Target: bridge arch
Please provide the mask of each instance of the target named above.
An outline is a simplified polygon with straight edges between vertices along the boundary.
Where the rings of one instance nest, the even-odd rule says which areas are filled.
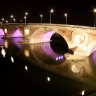
[[[43,28],[41,28],[33,32],[33,34],[31,34],[29,43],[38,43],[45,42],[49,42],[62,43],[61,45],[63,45],[61,46],[65,45],[65,48],[68,53],[69,49],[67,42],[64,37],[60,34],[59,35],[58,30],[46,30]]]
[[[23,37],[23,33],[21,29],[17,27],[13,27],[15,28],[10,28],[8,31],[8,37]]]
[[[4,30],[0,28],[0,36],[3,36],[4,34]]]

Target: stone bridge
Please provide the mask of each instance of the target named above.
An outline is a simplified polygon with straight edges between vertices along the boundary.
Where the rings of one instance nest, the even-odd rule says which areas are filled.
[[[0,26],[0,35],[6,38],[21,37],[26,37],[23,39],[23,43],[29,43],[31,44],[45,42],[54,41],[54,38],[56,42],[62,42],[62,38],[63,38],[63,42],[65,42],[67,47],[68,47],[68,48],[73,50],[75,55],[85,56],[89,56],[90,55],[95,51],[96,51],[96,47],[95,49],[96,43],[96,28],[92,27],[82,26],[72,25],[56,24],[45,24],[41,23],[43,24],[38,23],[34,24],[36,23],[20,24],[21,23],[17,24],[5,24]]]

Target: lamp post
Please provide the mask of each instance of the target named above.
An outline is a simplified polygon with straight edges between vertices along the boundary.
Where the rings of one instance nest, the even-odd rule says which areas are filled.
[[[64,15],[66,18],[66,25],[67,23],[67,18],[68,14],[66,12]]]
[[[13,20],[15,24],[16,19],[14,18]]]
[[[26,16],[24,16],[25,22],[26,25]]]
[[[2,20],[2,24],[4,20],[4,19],[3,17]]]
[[[96,8],[92,11],[94,11],[94,28],[96,24],[95,25],[96,21]]]
[[[43,16],[44,15],[40,14],[41,22],[42,24],[42,20]]]
[[[52,8],[50,11],[50,25],[51,23],[51,15],[54,11]]]
[[[12,20],[13,16],[12,14],[10,17],[10,24],[11,22],[11,18]]]
[[[28,13],[28,12],[25,12],[25,17],[24,15],[25,23],[26,25],[26,21]]]

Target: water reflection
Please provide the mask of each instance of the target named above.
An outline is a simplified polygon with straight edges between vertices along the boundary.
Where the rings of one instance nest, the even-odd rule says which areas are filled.
[[[51,48],[50,43],[41,43],[41,44],[35,44],[35,45],[31,45],[29,46],[31,51],[30,53],[31,53],[31,55],[33,55],[34,59],[36,60],[36,63],[38,61],[39,64],[41,62],[45,64],[47,63],[47,64],[59,64],[65,60],[64,53],[61,54],[58,54],[58,53],[54,52],[54,50]],[[42,62],[43,61],[43,62]]]
[[[12,41],[15,45],[16,46],[21,49],[22,45],[18,44],[17,43],[21,41],[22,41],[22,37],[18,38],[12,38]]]
[[[1,54],[2,54],[4,58],[6,54],[6,52],[4,48],[3,47],[1,50]]]
[[[42,90],[39,91],[43,93],[45,87],[42,85],[46,84],[45,85],[47,89],[46,93],[47,92],[51,89],[52,89],[51,91],[52,93],[54,89],[56,93],[58,89],[61,95],[64,91],[64,95],[63,96],[66,94],[66,96],[79,96],[77,95],[68,95],[71,94],[77,94],[82,95],[87,94],[87,91],[96,89],[96,83],[93,82],[96,82],[96,74],[94,70],[96,70],[96,67],[92,68],[94,64],[95,67],[96,65],[96,63],[93,58],[94,57],[96,56],[96,53],[92,54],[88,59],[88,57],[84,57],[83,59],[66,60],[65,56],[64,58],[64,53],[62,48],[56,47],[54,47],[50,46],[50,43],[46,43],[27,45],[20,45],[22,46],[20,51],[19,51],[12,47],[16,44],[12,42],[14,41],[10,41],[10,39],[8,39],[9,41],[7,42],[11,45],[4,51],[8,52],[5,57],[3,61],[4,62],[6,62],[7,68],[7,73],[9,70],[12,75],[13,76],[10,76],[12,78],[16,76],[16,80],[18,79],[18,81],[21,79],[21,82],[19,82],[19,84],[24,81],[25,80],[27,86],[25,89],[29,88],[29,86],[30,85],[31,88],[33,84],[32,81],[32,80],[35,81],[39,82],[37,85],[35,92],[36,91],[37,93],[38,89],[38,84],[40,83],[40,89],[41,89],[42,89],[41,86],[43,86],[43,92]],[[57,88],[57,90],[56,91],[53,87]],[[39,94],[42,96],[46,96],[46,94],[43,95]],[[59,48],[59,50],[61,49],[61,52],[57,50]],[[54,48],[57,48],[57,49],[56,51]],[[49,70],[47,71],[47,73],[45,69]],[[28,82],[26,82],[26,81],[28,78]],[[8,50],[11,49],[11,52]],[[8,55],[8,53],[11,54],[11,55]],[[17,39],[16,43],[18,41]],[[0,49],[1,51],[2,49],[2,48]],[[10,71],[9,69],[10,69],[12,70]],[[13,74],[13,71],[15,73]],[[15,74],[17,75],[14,76],[14,75]],[[36,83],[34,84],[35,86],[36,84]],[[20,91],[22,89],[21,87]],[[15,53],[15,56],[12,55],[14,55]],[[54,73],[55,75],[52,74]],[[16,90],[18,89],[17,87]],[[16,45],[15,47],[17,47]],[[11,61],[10,59],[11,57]],[[15,59],[15,63],[14,61]],[[7,75],[9,76],[9,74]],[[22,79],[20,78],[24,78]],[[29,85],[27,84],[29,83]],[[30,84],[31,82],[31,86]],[[12,43],[9,43],[10,42]],[[6,59],[8,60],[5,60]],[[40,68],[42,69],[39,69]],[[51,73],[48,73],[49,72]],[[32,90],[31,91],[32,93]]]
[[[3,41],[2,37],[0,37],[0,46],[4,45],[4,39]]]

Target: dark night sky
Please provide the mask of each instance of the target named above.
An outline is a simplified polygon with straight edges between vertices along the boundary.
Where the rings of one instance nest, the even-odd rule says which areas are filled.
[[[6,20],[10,20],[10,15],[13,14],[17,21],[18,23],[22,19],[24,23],[24,13],[27,11],[29,13],[27,17],[27,22],[30,23],[40,23],[40,14],[43,14],[43,23],[49,23],[50,19],[50,12],[49,12],[52,7],[54,9],[54,13],[52,15],[52,23],[60,24],[64,24],[65,22],[64,12],[65,14],[67,11],[68,15],[68,24],[77,25],[93,26],[94,18],[94,14],[93,10],[96,6],[96,0],[21,0],[23,1],[19,0],[11,0],[13,1],[9,0],[8,1],[0,0],[3,2],[1,3],[0,4],[0,18],[1,20],[3,16]]]

